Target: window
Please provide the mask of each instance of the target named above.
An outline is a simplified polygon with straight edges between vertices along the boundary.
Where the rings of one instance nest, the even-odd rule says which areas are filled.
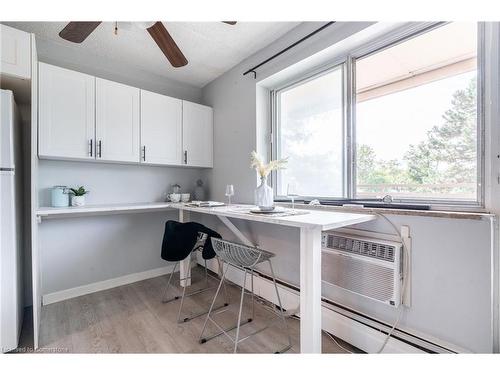
[[[397,198],[448,199],[458,201],[474,201],[477,196],[477,38],[475,24],[451,23],[356,61],[356,167],[357,173],[356,196],[371,198],[388,194]]]
[[[275,91],[275,157],[289,157],[289,168],[276,174],[276,196],[287,196],[287,184],[293,184],[295,192],[304,197],[362,199],[381,198],[389,194],[396,200],[449,205],[447,204],[481,205],[481,129],[479,107],[480,77],[478,73],[478,27],[476,23],[453,22],[438,25],[371,51],[365,45],[363,55],[346,55],[344,64],[319,75]],[[345,87],[352,93],[352,97],[344,97]],[[353,74],[343,74],[348,64]]]
[[[286,195],[288,184],[294,184],[296,190],[303,195],[330,197],[343,196],[343,99],[342,68],[338,67],[327,73],[315,78],[283,90],[279,93],[279,128],[278,147],[280,155],[289,157],[288,168],[279,172],[277,191],[279,195]]]

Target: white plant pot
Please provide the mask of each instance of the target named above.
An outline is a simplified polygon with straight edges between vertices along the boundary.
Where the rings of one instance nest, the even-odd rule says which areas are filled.
[[[81,196],[78,196],[72,195],[71,201],[71,205],[75,207],[82,206],[86,205],[85,204],[85,195]]]

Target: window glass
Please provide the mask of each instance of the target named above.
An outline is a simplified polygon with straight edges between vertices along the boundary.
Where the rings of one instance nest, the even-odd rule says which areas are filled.
[[[356,198],[381,197],[388,194],[396,198],[436,200],[475,201],[478,195],[477,146],[477,25],[473,23],[450,23],[363,58],[355,61],[356,81],[355,131],[356,137]]]
[[[339,68],[290,88],[278,92],[278,143],[277,151],[280,158],[289,157],[287,169],[278,172],[277,195],[286,196],[288,184],[292,184],[294,193],[302,196],[343,197],[343,149],[344,145],[343,130],[343,79],[342,68]]]

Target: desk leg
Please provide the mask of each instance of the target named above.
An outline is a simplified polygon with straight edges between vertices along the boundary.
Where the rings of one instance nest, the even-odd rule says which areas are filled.
[[[301,353],[321,353],[321,331],[322,325],[321,302],[321,229],[300,228],[300,345]]]
[[[236,237],[244,244],[251,247],[252,247],[256,246],[247,238],[244,235],[227,217],[223,216],[217,216]]]
[[[190,280],[191,273],[190,260],[191,256],[188,256],[186,259],[180,262],[180,286],[182,287],[191,285],[191,278]],[[183,223],[189,221],[189,212],[188,212],[181,209],[179,211],[179,222]]]

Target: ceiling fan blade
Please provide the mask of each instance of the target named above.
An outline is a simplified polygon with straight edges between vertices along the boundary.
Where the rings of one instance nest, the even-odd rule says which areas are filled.
[[[181,67],[187,65],[188,61],[187,60],[165,27],[161,21],[157,21],[153,26],[147,28],[147,30],[158,46],[162,51],[169,61],[173,67]]]
[[[221,21],[224,23],[230,25],[234,25],[238,22],[236,21]]]
[[[76,43],[82,43],[101,23],[101,21],[97,21],[95,22],[69,22],[59,34],[60,37],[71,42]]]

